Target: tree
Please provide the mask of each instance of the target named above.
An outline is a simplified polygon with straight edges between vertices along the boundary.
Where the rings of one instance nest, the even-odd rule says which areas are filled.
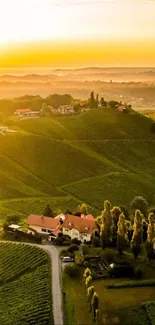
[[[125,218],[128,219],[129,218],[129,214],[128,207],[124,205],[121,205],[119,206],[121,210],[124,214]]]
[[[75,244],[71,244],[68,248],[67,251],[71,253],[75,253],[74,252],[79,250],[79,246]]]
[[[122,212],[121,215],[120,214],[118,223],[117,238],[117,248],[119,252],[120,256],[127,245],[128,239],[128,228],[126,223],[124,214]]]
[[[92,91],[90,95],[90,107],[92,108],[96,107],[96,102],[94,96],[94,92]]]
[[[8,225],[13,223],[18,224],[23,216],[23,215],[19,213],[14,213],[16,214],[7,215],[5,219],[5,223],[9,224]]]
[[[142,216],[140,210],[136,210],[134,219],[133,232],[132,240],[131,241],[132,251],[136,259],[140,252],[142,241],[143,235],[143,231]]]
[[[155,133],[155,122],[152,122],[151,128],[151,132]]]
[[[92,305],[93,317],[93,321],[96,321],[96,317],[98,312],[97,312],[99,308],[99,298],[96,292],[94,292],[92,299]]]
[[[82,205],[78,207],[79,212],[81,212],[81,214],[88,215],[88,211],[87,206],[84,202],[83,204],[80,204]]]
[[[112,101],[114,100],[108,102],[108,106],[110,106],[112,108],[117,108],[119,106],[119,102],[117,101]]]
[[[98,107],[99,101],[99,97],[97,93],[96,98],[96,107]]]
[[[91,272],[89,268],[86,268],[84,272],[84,277],[87,278],[90,274],[91,276]]]
[[[134,211],[138,209],[139,210],[140,210],[145,217],[147,216],[148,206],[148,204],[146,200],[141,196],[136,196],[130,204],[131,209]]]
[[[102,108],[104,105],[104,98],[102,96],[100,101]]]
[[[94,286],[90,286],[87,291],[88,303],[89,301],[90,307],[90,313],[92,311],[92,307],[91,303],[94,292]]]
[[[90,274],[86,279],[85,282],[85,286],[88,291],[89,286],[90,287],[92,283],[92,278]]]
[[[54,218],[54,214],[49,204],[47,204],[44,211],[43,216],[51,217]]]
[[[155,240],[155,218],[154,213],[150,213],[148,217],[148,221],[147,236],[146,246],[144,247],[146,247],[147,255],[150,260],[153,258],[154,258],[153,244]]]
[[[101,247],[105,248],[106,247],[112,242],[113,228],[113,220],[111,212],[111,205],[109,201],[108,200],[104,202],[104,210],[102,211],[102,215],[101,217],[102,221],[101,226],[100,239],[101,243]]]
[[[67,214],[72,215],[73,214],[72,211],[67,208],[66,212],[65,213],[66,216]]]
[[[152,243],[155,238],[155,218],[154,213],[150,213],[148,217],[148,222],[147,237],[147,241],[150,243]]]
[[[117,227],[119,219],[120,214],[121,216],[121,211],[120,207],[114,206],[111,211],[111,212],[113,219],[114,224],[114,228],[113,231],[114,229],[114,234],[118,233],[117,232]]]

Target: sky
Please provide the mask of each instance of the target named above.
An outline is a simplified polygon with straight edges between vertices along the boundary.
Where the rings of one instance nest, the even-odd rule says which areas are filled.
[[[62,66],[67,67],[72,66],[155,66],[155,0],[4,0],[0,0],[0,67],[37,66]]]

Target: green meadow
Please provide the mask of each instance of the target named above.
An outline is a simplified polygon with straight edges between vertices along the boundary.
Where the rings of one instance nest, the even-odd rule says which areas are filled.
[[[118,112],[114,109],[110,108],[104,108],[100,109],[96,109],[73,116],[65,116],[16,121],[12,127],[18,131],[16,133],[8,134],[0,137],[0,214],[1,220],[8,214],[17,212],[23,214],[23,221],[29,213],[42,213],[46,204],[49,203],[56,214],[67,209],[76,209],[79,203],[84,202],[88,205],[90,212],[97,214],[103,207],[103,203],[105,199],[110,200],[113,205],[118,204],[124,204],[128,206],[133,198],[137,195],[143,195],[148,201],[150,206],[155,205],[155,167],[155,135],[151,131],[151,119],[133,111],[126,114]]]

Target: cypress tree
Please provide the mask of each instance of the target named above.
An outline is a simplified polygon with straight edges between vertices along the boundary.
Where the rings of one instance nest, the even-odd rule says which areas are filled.
[[[133,232],[132,240],[131,241],[132,251],[136,259],[140,252],[142,241],[143,235],[143,231],[142,216],[140,210],[136,210],[134,219]]]
[[[125,248],[127,246],[128,238],[128,228],[126,223],[124,214],[122,213],[119,217],[117,234],[117,248],[120,254],[122,254],[122,252]]]
[[[81,214],[88,215],[88,212],[87,205],[85,203],[81,204],[78,208],[79,212],[81,212]]]
[[[89,286],[90,287],[92,283],[92,278],[90,274],[86,279],[85,282],[85,286],[88,291]]]
[[[99,303],[99,298],[96,292],[94,292],[92,299],[92,305],[93,317],[93,321],[96,321],[97,313],[98,315]]]
[[[51,217],[54,218],[54,214],[49,204],[47,204],[44,211],[43,216]]]
[[[104,202],[104,211],[103,209],[101,217],[102,221],[101,226],[100,239],[101,245],[103,248],[108,246],[112,242],[113,228],[113,220],[111,212],[111,205],[109,201],[108,200]]]
[[[92,307],[91,303],[94,292],[94,286],[90,286],[89,288],[88,286],[87,293],[88,301],[90,305],[90,313],[92,311]]]
[[[98,107],[99,101],[99,97],[97,93],[96,98],[96,107]]]
[[[121,211],[120,207],[114,206],[111,211],[113,219],[114,225],[114,230],[113,228],[114,234],[117,234],[117,229],[119,218],[120,214],[121,216]]]
[[[152,243],[155,238],[155,224],[154,213],[150,213],[148,217],[148,222],[147,237],[147,241],[150,243]]]
[[[150,260],[155,257],[154,256],[153,244],[155,240],[155,218],[154,213],[150,213],[148,217],[148,223],[147,234],[147,238],[146,245],[147,255]]]

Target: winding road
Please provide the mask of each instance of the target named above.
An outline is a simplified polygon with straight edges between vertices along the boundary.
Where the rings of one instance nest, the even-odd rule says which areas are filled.
[[[51,273],[52,281],[52,295],[53,307],[53,311],[54,325],[62,325],[64,324],[63,317],[63,308],[62,299],[61,280],[61,266],[59,256],[59,252],[55,246],[48,244],[50,245],[37,245],[35,244],[25,243],[23,244],[30,245],[34,245],[42,249],[47,252],[50,257],[51,267],[52,275]],[[14,244],[20,244],[20,242],[11,242]],[[7,242],[2,240],[1,242]]]
[[[51,263],[52,277],[52,291],[53,309],[54,325],[63,325],[63,312],[62,299],[61,280],[61,266],[60,264],[59,253],[55,246],[49,245],[39,245],[39,247],[45,250],[50,256]]]

